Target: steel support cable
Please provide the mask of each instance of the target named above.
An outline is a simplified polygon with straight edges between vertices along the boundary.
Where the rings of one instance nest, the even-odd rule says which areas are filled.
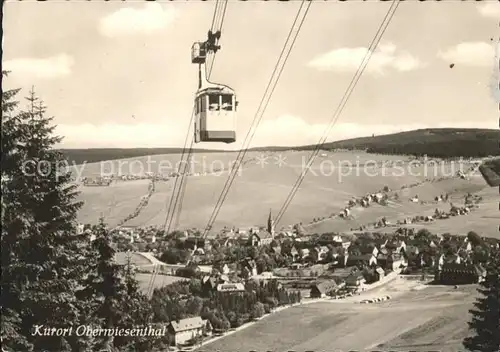
[[[170,226],[174,215],[175,209],[175,205],[173,205],[173,200],[178,198],[178,194],[176,197],[176,189],[180,170],[177,170],[174,185],[170,199],[168,208],[167,213],[163,227],[166,234],[170,233]],[[157,265],[154,265],[147,291],[147,296],[152,296],[154,289],[154,284],[159,268]],[[183,149],[180,160],[180,163],[182,163],[184,159],[185,150],[189,139],[190,132],[190,128],[194,120],[195,112],[195,107],[193,106],[190,122]],[[191,144],[190,153],[192,146],[192,142]],[[178,168],[180,169],[181,164]]]
[[[399,0],[394,0],[390,8],[378,30],[370,46],[366,55],[351,82],[344,96],[336,110],[332,118],[332,121],[314,150],[305,168],[293,187],[278,215],[276,219],[276,224],[280,221],[284,213],[293,199],[305,176],[310,168],[322,145],[325,143],[331,129],[335,124],[338,119],[355,87],[368,63],[374,50],[375,49],[393,17],[396,10],[399,5]]]
[[[174,184],[174,188],[172,192],[172,196],[169,203],[167,214],[164,224],[164,229],[166,229],[167,233],[170,231],[172,221],[174,216],[176,205],[178,199],[178,192],[180,188],[176,187],[181,176],[181,185],[183,182],[185,168],[181,173],[181,166],[186,164],[184,161],[184,157],[188,142],[190,135],[191,137],[190,129],[194,122],[195,112],[195,107],[193,107],[193,110],[184,144],[184,145],[179,164],[179,166]],[[213,32],[222,28],[219,24],[221,16],[220,7],[220,0],[217,0],[215,6],[210,30]],[[189,150],[189,154],[192,154],[192,149],[194,142],[192,140]]]
[[[299,16],[304,3],[309,1],[305,0],[302,3],[291,29],[279,58],[265,92],[253,121],[252,126],[257,119],[257,123],[254,128],[253,133],[251,127],[244,141],[243,146],[249,140],[247,147],[243,148],[239,152],[228,179],[220,196],[210,220],[205,230],[204,235],[206,235],[211,228],[219,212],[231,186],[234,181],[236,171],[239,167],[248,149],[250,143],[255,133],[259,123],[262,117],[279,80],[279,78],[284,68],[286,62],[304,21],[310,6],[310,1],[309,3],[299,27],[283,63],[283,65],[279,71],[277,78],[266,103],[264,103],[266,97],[273,80],[275,72],[277,71],[282,57],[286,49],[287,45]],[[259,117],[259,111],[262,111]]]
[[[216,0],[214,12],[213,14],[211,27],[211,31],[214,32],[217,16],[218,12],[219,0]]]
[[[303,0],[291,28],[267,86],[262,99],[256,112],[250,128],[243,143],[243,146],[248,145],[239,151],[237,157],[228,177],[207,225],[204,231],[203,236],[205,237],[208,233],[213,225],[223,204],[231,186],[234,181],[237,171],[247,152],[252,139],[267,107],[285,66],[287,60],[291,52],[309,10],[312,1],[308,0]],[[300,16],[303,6],[307,2],[308,4],[286,55],[280,68],[281,62]],[[278,72],[274,85],[273,84],[276,72]],[[268,98],[266,102],[266,97]]]
[[[178,188],[177,186],[179,181],[179,177],[182,177],[183,175],[182,167],[184,163],[184,156],[185,156],[189,139],[191,126],[194,122],[195,112],[195,107],[193,107],[191,117],[189,123],[187,134],[185,139],[184,144],[179,163],[179,165],[176,171],[175,179],[171,197],[170,198],[169,204],[166,217],[164,223],[163,227],[167,234],[169,233],[171,225],[175,210],[176,204],[174,204],[174,201],[177,202],[178,196],[177,197],[178,192]],[[192,151],[190,147],[190,152]]]
[[[215,27],[212,31],[216,31],[221,30],[224,22],[226,12],[228,1],[229,0],[222,0],[221,3],[222,10],[221,11]],[[212,56],[211,54],[211,60],[210,67],[207,74],[207,78],[209,78],[212,72],[213,66],[214,66],[215,56],[215,52]],[[217,2],[216,7],[219,2],[219,0],[217,0]]]
[[[368,49],[366,54],[356,72],[333,115],[330,123],[325,132],[316,146],[311,155],[306,166],[292,188],[277,216],[275,220],[276,225],[280,221],[299,188],[304,178],[322,147],[326,141],[332,128],[333,128],[345,107],[360,78],[386,30],[392,19],[399,5],[400,0],[393,0],[393,1],[389,9],[377,31]]]
[[[173,207],[172,213],[172,217],[168,226],[167,234],[169,232],[173,224],[174,228],[178,226],[183,202],[188,179],[187,176],[191,171],[191,161],[193,152],[192,150],[194,142],[194,139],[192,139],[186,161],[182,160],[184,167],[180,173],[181,181]],[[214,31],[220,31],[222,28],[226,12],[228,0],[224,0],[220,2],[217,0],[211,30]],[[206,71],[207,80],[211,79],[210,78],[215,60],[215,52],[211,56],[212,58],[210,68],[208,72]],[[207,66],[205,64],[205,70],[207,70]],[[177,206],[179,206],[178,210],[176,213]],[[192,120],[190,124],[194,124]],[[219,11],[220,7],[223,9]],[[188,133],[187,139],[190,134]],[[175,221],[173,220],[175,215]]]
[[[186,161],[183,172],[180,185],[179,190],[177,197],[176,206],[178,203],[178,209],[175,215],[174,228],[178,227],[184,199],[185,192],[187,187],[188,175],[191,171],[191,162],[193,154],[192,150],[194,142],[194,137],[192,139],[188,155],[187,156]],[[174,209],[175,212],[175,206]]]
[[[169,222],[170,214],[173,218],[173,213],[171,213],[173,203],[175,196],[178,179],[179,173],[177,172],[174,183],[174,186],[172,191],[172,195],[170,198],[166,217],[163,226],[164,231],[169,232],[169,226],[167,230],[167,223]],[[156,279],[157,273],[159,269],[158,266],[154,265],[150,280],[148,284],[147,296],[151,296],[154,289],[154,283]],[[195,106],[193,106],[190,122],[183,149],[181,156],[181,163],[182,163],[184,156],[187,143],[189,139],[190,127],[194,120],[195,112]]]

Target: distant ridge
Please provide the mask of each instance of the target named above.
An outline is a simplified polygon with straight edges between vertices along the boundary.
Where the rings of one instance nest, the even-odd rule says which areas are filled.
[[[92,163],[109,160],[113,160],[140,157],[149,155],[178,154],[182,153],[183,148],[90,148],[86,149],[58,149],[66,158],[71,163],[79,164],[88,163]],[[193,152],[198,153],[223,152],[223,150],[197,149],[193,149]]]
[[[462,157],[483,157],[500,155],[500,130],[494,129],[434,128],[432,129],[423,129],[371,137],[364,137],[326,143],[321,149],[326,150],[342,149],[355,150],[364,150],[370,153],[385,154],[410,155],[451,158]],[[177,154],[182,152],[182,148],[97,148],[93,149],[60,149],[70,163],[81,164],[85,162],[90,163],[103,161],[138,157],[150,155]],[[299,151],[314,150],[314,145],[291,147],[274,146],[250,148],[249,151],[279,151],[294,150]],[[239,152],[208,149],[193,149],[193,153]]]
[[[500,130],[496,129],[437,128],[431,129],[422,129],[378,136],[357,138],[334,142],[329,143],[325,143],[322,149],[338,149],[365,150],[370,153],[385,154],[427,156],[448,158],[465,157],[482,157],[500,155],[500,150],[499,146],[500,138]],[[300,150],[309,150],[314,149],[314,145],[300,147]]]

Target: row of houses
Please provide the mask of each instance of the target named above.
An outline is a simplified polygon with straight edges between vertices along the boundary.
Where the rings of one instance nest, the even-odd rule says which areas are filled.
[[[474,264],[462,259],[462,257],[456,254],[448,256],[441,254],[438,261],[435,276],[435,281],[444,284],[469,284],[482,282],[486,276],[486,271],[481,264]]]
[[[382,280],[385,277],[386,273],[381,267],[377,267],[370,271],[363,271],[355,269],[345,278],[335,278],[316,282],[311,285],[310,296],[312,298],[322,298],[337,294],[343,289],[352,292],[361,291],[365,289],[365,284]]]

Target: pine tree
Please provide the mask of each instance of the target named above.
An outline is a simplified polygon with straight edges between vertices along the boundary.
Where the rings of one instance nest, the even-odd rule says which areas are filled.
[[[91,310],[89,314],[94,323],[101,328],[113,329],[120,319],[120,306],[121,300],[125,293],[126,289],[125,285],[122,281],[121,274],[122,268],[114,261],[115,252],[110,245],[109,236],[106,226],[101,218],[99,224],[93,228],[93,234],[95,238],[92,244],[94,259],[90,267],[90,273],[84,283],[85,287],[79,294],[81,299],[88,299],[92,304]],[[95,339],[96,349],[100,349],[108,350],[113,349],[114,343],[113,336],[100,336]]]
[[[500,269],[500,253],[498,250],[492,255],[487,268],[487,275],[485,281],[482,282],[478,290],[481,295],[477,300],[475,304],[475,309],[471,310],[472,318],[468,325],[474,331],[475,335],[471,337],[466,338],[463,343],[466,348],[472,351],[489,352],[496,352],[500,351],[500,279],[499,275]]]
[[[19,266],[15,253],[10,252],[15,248],[19,249],[15,233],[9,229],[7,220],[15,214],[16,204],[8,204],[13,197],[9,197],[8,190],[14,179],[14,172],[21,163],[18,151],[21,136],[16,110],[18,103],[15,98],[20,89],[2,91],[2,117],[1,140],[1,158],[2,162],[1,175],[1,218],[2,222],[1,239],[2,256],[1,305],[1,338],[3,348],[15,350],[31,351],[33,346],[22,333],[21,328],[22,319],[20,314],[19,289],[14,282],[18,279],[17,274]],[[21,217],[14,223],[9,223],[15,228],[20,228],[24,226],[24,222]],[[8,72],[2,71],[2,78],[7,78]]]
[[[125,313],[122,318],[122,324],[125,326],[136,326],[161,328],[165,324],[154,324],[154,314],[150,300],[146,295],[141,293],[139,284],[135,277],[136,271],[129,258],[125,267],[124,274],[124,280],[127,294],[126,298],[122,304],[121,309]],[[116,345],[125,346],[128,350],[136,352],[149,352],[158,348],[164,351],[162,338],[157,338],[153,336],[147,336],[145,337],[139,336],[134,338],[126,337],[118,337]]]
[[[103,219],[100,219],[99,224],[93,228],[94,239],[92,246],[95,259],[91,265],[91,272],[85,282],[85,288],[80,292],[82,300],[86,298],[93,303],[89,314],[93,323],[98,327],[108,329],[120,328],[125,329],[142,328],[152,325],[152,312],[150,308],[150,303],[146,296],[140,293],[139,288],[130,259],[125,267],[115,262],[115,251],[111,243],[111,236]],[[151,351],[157,342],[154,336],[136,336],[132,337],[126,336],[103,336],[96,338],[94,349],[111,351]]]
[[[35,327],[40,325],[53,328],[66,328],[80,324],[86,308],[86,302],[77,300],[75,293],[81,283],[87,267],[86,247],[88,242],[81,235],[77,235],[76,216],[81,204],[75,200],[77,196],[76,186],[71,185],[71,175],[67,168],[60,168],[64,163],[63,156],[52,148],[62,139],[53,134],[52,118],[45,117],[45,108],[32,91],[27,99],[29,107],[8,119],[7,130],[2,132],[2,157],[7,156],[8,163],[2,162],[2,310],[7,313],[11,320],[2,320],[2,341],[5,347],[17,350],[16,344],[20,341],[27,341],[35,351],[56,351],[60,352],[86,350],[85,338],[74,336],[39,336],[35,334]],[[13,101],[6,109],[12,111],[16,107]]]

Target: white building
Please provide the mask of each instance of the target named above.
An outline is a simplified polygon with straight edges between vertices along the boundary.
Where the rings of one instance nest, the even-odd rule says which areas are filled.
[[[212,331],[212,326],[208,320],[204,320],[199,316],[197,317],[189,318],[176,321],[172,321],[169,326],[170,343],[176,345],[182,345],[187,344],[197,337],[201,337],[210,335]]]

